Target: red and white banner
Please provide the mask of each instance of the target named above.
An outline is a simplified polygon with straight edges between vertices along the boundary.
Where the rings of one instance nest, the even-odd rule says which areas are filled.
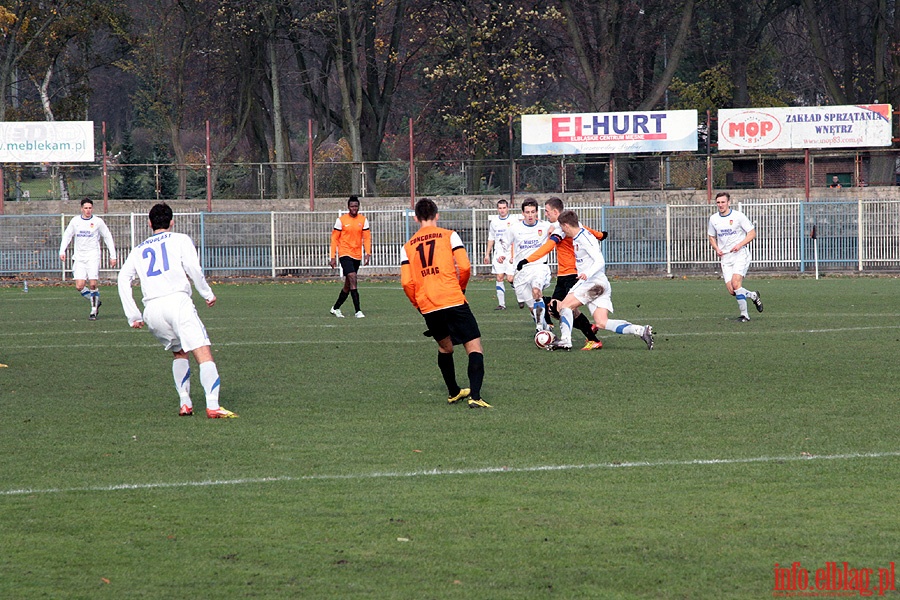
[[[693,110],[659,111],[604,113],[553,114],[522,115],[522,155],[595,154],[682,151],[696,151],[698,146],[697,135],[697,111]]]
[[[832,148],[890,146],[892,138],[891,123],[891,105],[887,104],[813,107],[788,107],[745,109],[719,109],[718,114],[718,149],[723,150]]]

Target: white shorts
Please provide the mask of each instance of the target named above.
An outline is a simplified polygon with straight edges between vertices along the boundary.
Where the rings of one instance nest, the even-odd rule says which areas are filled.
[[[748,271],[751,260],[751,253],[746,247],[735,253],[728,252],[722,256],[721,261],[723,278],[726,282],[731,281],[733,275],[737,274],[744,278]]]
[[[515,271],[515,267],[510,265],[510,257],[507,256],[505,260],[502,263],[498,261],[499,256],[504,256],[501,254],[494,253],[492,257],[491,270],[492,274],[499,274],[508,275],[511,271]]]
[[[180,351],[189,352],[201,347],[211,345],[205,328],[197,313],[191,297],[183,293],[175,293],[152,300],[145,307],[143,313],[143,319],[154,336],[164,345],[165,349],[175,352]]]
[[[549,266],[546,264],[532,264],[524,266],[522,270],[517,272],[514,279],[513,284],[518,302],[526,302],[534,299],[532,290],[535,288],[542,290],[549,286],[551,277]]]
[[[599,273],[586,280],[578,280],[568,292],[579,300],[583,305],[587,306],[591,314],[598,308],[604,308],[610,313],[614,313],[611,297],[611,286],[606,274]],[[597,285],[602,287],[602,292],[598,293]]]
[[[99,279],[99,274],[100,258],[95,259],[83,260],[77,260],[73,261],[73,278],[76,280],[95,280]]]

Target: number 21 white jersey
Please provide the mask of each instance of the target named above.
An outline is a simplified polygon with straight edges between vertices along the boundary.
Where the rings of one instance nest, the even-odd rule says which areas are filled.
[[[122,267],[118,279],[119,292],[129,323],[141,320],[141,314],[136,305],[131,294],[130,283],[136,277],[140,278],[143,301],[144,305],[157,298],[177,293],[191,294],[191,284],[188,277],[192,280],[199,294],[207,301],[215,297],[205,279],[196,249],[190,237],[184,234],[166,231],[153,235],[132,250]]]

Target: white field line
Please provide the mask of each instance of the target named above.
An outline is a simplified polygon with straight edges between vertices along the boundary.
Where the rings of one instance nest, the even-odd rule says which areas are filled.
[[[900,451],[874,453],[857,453],[826,455],[801,455],[795,456],[651,461],[619,462],[573,465],[548,465],[525,467],[510,467],[506,466],[465,469],[438,469],[402,472],[379,472],[348,474],[328,474],[297,476],[275,476],[271,477],[175,482],[123,484],[62,488],[0,490],[0,496],[38,495],[83,492],[105,492],[125,490],[167,489],[180,488],[264,484],[268,483],[396,478],[410,478],[452,476],[471,476],[495,474],[625,469],[663,467],[679,467],[779,463],[809,461],[828,461],[893,458],[900,457]]]
[[[656,339],[667,338],[709,336],[719,337],[732,335],[737,336],[779,335],[794,334],[820,334],[895,329],[900,329],[900,325],[878,325],[873,326],[818,329],[807,329],[755,331],[744,330],[738,331],[706,331],[673,333],[654,331]],[[316,338],[314,339],[276,340],[213,342],[213,346],[261,346],[339,344],[342,340]],[[94,348],[97,343],[66,344],[50,344],[16,345],[15,350]],[[151,336],[145,341],[138,343],[104,343],[105,348],[132,348],[159,347]],[[424,342],[432,342],[430,338],[412,336],[401,340],[381,340],[395,344],[416,344]],[[492,336],[491,342],[511,342],[524,340],[521,336],[498,337]],[[90,331],[91,335],[112,335],[121,334],[121,331]],[[0,334],[0,338],[17,336],[46,335],[46,334],[12,333],[14,334]]]

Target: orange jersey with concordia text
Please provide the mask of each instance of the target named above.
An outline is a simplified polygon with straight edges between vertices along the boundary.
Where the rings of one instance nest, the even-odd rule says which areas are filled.
[[[463,292],[471,276],[471,264],[460,236],[454,231],[433,226],[427,226],[420,229],[401,249],[401,283],[405,293],[413,305],[423,314],[446,308],[466,304],[466,299]]]
[[[533,262],[548,254],[555,248],[557,252],[557,275],[568,275],[577,274],[576,259],[574,251],[573,240],[565,236],[557,241],[552,234],[551,237],[537,250],[527,257],[529,262]],[[588,227],[582,225],[586,230],[592,234],[600,241],[604,238],[602,232],[594,230]]]
[[[366,217],[358,213],[355,218],[346,213],[337,218],[332,232],[329,257],[348,256],[358,260],[362,259],[362,251],[364,246],[366,254],[371,255],[371,234],[368,221]],[[337,249],[337,255],[334,254]]]

